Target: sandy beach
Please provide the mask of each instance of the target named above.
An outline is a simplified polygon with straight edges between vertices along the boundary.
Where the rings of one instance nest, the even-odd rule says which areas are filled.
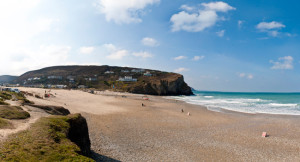
[[[28,99],[33,101],[38,104],[64,106],[72,113],[80,113],[87,119],[92,146],[96,160],[117,161],[300,161],[300,118],[296,116],[273,115],[261,114],[246,114],[227,111],[221,112],[216,112],[210,111],[203,107],[169,99],[157,96],[147,96],[150,100],[144,100],[142,95],[138,95],[125,93],[105,92],[97,92],[93,94],[77,90],[52,90],[49,92],[55,96],[45,99],[39,99],[29,96]],[[34,93],[43,96],[48,89],[20,88],[20,90]],[[262,132],[266,131],[270,136],[266,138],[261,137]],[[190,111],[190,116],[186,115]],[[180,112],[183,108],[184,112]]]

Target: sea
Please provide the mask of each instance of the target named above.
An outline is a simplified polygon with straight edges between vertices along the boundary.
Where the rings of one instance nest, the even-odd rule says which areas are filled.
[[[220,92],[200,91],[194,90],[194,96],[174,96],[170,98],[186,102],[186,103],[205,106],[208,110],[217,111],[221,112],[223,109],[233,111],[248,113],[254,114],[259,113],[273,114],[292,115],[300,115],[300,93],[261,93],[230,92]]]

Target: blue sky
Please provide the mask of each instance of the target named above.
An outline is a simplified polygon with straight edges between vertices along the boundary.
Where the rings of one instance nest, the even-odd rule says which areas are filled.
[[[125,1],[117,0],[42,0],[6,0],[0,2],[0,75],[4,74],[19,75],[27,71],[54,65],[106,65],[129,66],[154,69],[179,73],[183,74],[188,84],[199,90],[234,91],[242,91],[299,92],[300,69],[299,68],[300,62],[299,51],[300,45],[299,32],[300,26],[298,10],[300,2],[295,1],[271,0],[263,0],[241,1],[234,0],[220,1],[196,0],[129,0]]]

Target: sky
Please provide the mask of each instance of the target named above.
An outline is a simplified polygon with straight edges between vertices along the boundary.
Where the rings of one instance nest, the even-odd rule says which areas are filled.
[[[243,1],[232,0],[220,1],[198,0],[85,0],[2,0],[0,4],[0,75],[20,75],[28,71],[56,65],[105,65],[147,68],[183,74],[186,82],[192,87],[199,90],[218,91],[263,92],[300,92],[299,84],[300,78],[300,15],[298,14],[300,2],[292,0],[259,0]]]

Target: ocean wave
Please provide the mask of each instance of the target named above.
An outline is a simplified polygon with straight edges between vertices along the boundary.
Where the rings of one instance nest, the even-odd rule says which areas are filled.
[[[269,103],[268,105],[272,106],[273,107],[299,107],[299,104],[288,104],[274,103]]]
[[[273,100],[269,100],[258,98],[238,98],[240,97],[235,98],[229,97],[225,98],[225,97],[221,98],[222,96],[199,95],[197,96],[198,95],[194,96],[188,96],[172,97],[170,98],[182,101],[183,101],[190,104],[201,105],[207,107],[208,110],[214,111],[218,111],[218,112],[224,109],[232,111],[247,113],[255,114],[256,113],[276,114],[295,115],[300,115],[300,105],[296,103],[280,103]]]

